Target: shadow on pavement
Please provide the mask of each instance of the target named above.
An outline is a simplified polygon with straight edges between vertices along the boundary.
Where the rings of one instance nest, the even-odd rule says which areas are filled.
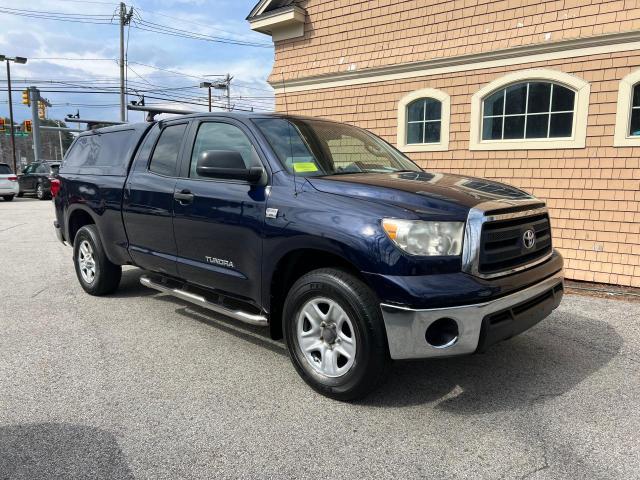
[[[265,348],[273,352],[286,357],[288,356],[285,345],[282,341],[275,341],[270,338],[269,329],[264,327],[256,327],[244,324],[235,320],[227,318],[221,315],[214,316],[206,309],[190,305],[183,308],[176,309],[176,313],[200,322],[249,342],[261,348]]]
[[[44,423],[40,424],[25,424],[0,427],[0,479],[24,479],[35,480],[56,478],[73,479],[87,478],[96,479],[133,479],[134,477],[118,444],[114,435],[106,431],[93,427],[63,423]]]
[[[436,401],[436,408],[459,414],[478,414],[522,408],[564,394],[606,365],[620,349],[624,341],[608,323],[574,315],[562,317],[562,321],[554,314],[534,329],[520,336],[493,346],[486,353],[456,358],[393,363],[387,383],[360,403],[368,405],[383,407],[401,407]]]
[[[144,286],[140,282],[140,278],[144,273],[144,271],[140,269],[137,268],[133,269],[123,270],[120,284],[117,291],[109,296],[109,298],[128,298],[149,296],[159,293],[156,291]]]
[[[393,362],[386,383],[358,404],[376,407],[402,407],[435,402],[437,408],[460,414],[474,414],[508,410],[525,407],[565,393],[605,366],[620,350],[623,340],[608,323],[566,312],[556,312],[540,324],[524,334],[493,346],[486,353],[460,357],[414,361]],[[190,318],[287,357],[285,345],[270,338],[268,329],[246,325],[170,296],[158,296],[159,300],[175,304],[177,314]],[[140,296],[140,289],[152,291],[138,284],[127,287],[123,284],[123,296]],[[130,271],[128,282],[139,282],[140,271]]]

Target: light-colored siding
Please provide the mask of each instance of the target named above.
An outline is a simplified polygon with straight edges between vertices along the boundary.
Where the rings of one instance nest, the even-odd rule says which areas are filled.
[[[408,154],[426,169],[489,178],[516,185],[547,201],[553,220],[555,246],[565,255],[568,278],[640,287],[640,147],[613,147],[613,140],[617,95],[619,80],[632,71],[640,68],[640,51],[634,51],[520,65],[347,87],[334,88],[287,94],[286,104],[289,113],[321,116],[358,125],[379,134],[392,144],[396,142],[397,101],[409,92],[427,87],[443,90],[451,96],[451,118],[449,151]],[[511,71],[538,67],[556,69],[576,75],[591,83],[586,149],[499,151],[469,151],[469,141],[471,96],[485,84]],[[284,98],[281,93],[277,97],[277,110],[284,111]],[[545,5],[566,3],[546,1]],[[513,2],[491,2],[505,4]]]
[[[308,0],[298,3],[308,11],[304,37],[277,42],[275,52],[276,60],[271,78],[272,82],[357,69],[362,69],[498,50],[515,47],[640,29],[640,0],[551,0],[547,1],[525,0],[461,0],[451,1],[429,0],[371,0],[367,1],[347,0]]]

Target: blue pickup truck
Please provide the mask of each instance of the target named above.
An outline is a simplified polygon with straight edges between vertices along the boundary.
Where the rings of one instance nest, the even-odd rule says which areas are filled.
[[[123,264],[143,268],[142,284],[243,322],[268,327],[273,338],[284,338],[295,369],[312,388],[334,399],[351,400],[365,395],[378,384],[391,360],[454,356],[480,352],[495,343],[521,333],[547,316],[560,304],[563,293],[563,259],[553,248],[549,215],[544,203],[519,189],[489,180],[425,171],[383,140],[362,128],[325,120],[284,115],[215,113],[186,115],[164,120],[105,128],[81,134],[70,148],[59,171],[55,200],[57,238],[73,246],[73,260],[81,287],[90,295],[106,295],[117,290]]]

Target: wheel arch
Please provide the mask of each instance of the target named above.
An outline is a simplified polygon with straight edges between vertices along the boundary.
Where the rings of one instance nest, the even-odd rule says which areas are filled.
[[[315,247],[299,247],[288,251],[279,258],[271,272],[266,278],[264,290],[265,304],[269,306],[270,320],[270,334],[273,339],[282,339],[282,325],[281,318],[284,302],[288,291],[295,281],[308,272],[321,268],[336,268],[350,273],[371,287],[361,273],[361,269],[345,256],[333,250]]]
[[[66,240],[72,245],[79,229],[86,225],[97,224],[96,220],[90,211],[80,206],[76,206],[69,211],[66,226],[67,224]],[[100,236],[100,232],[98,228],[98,233]]]

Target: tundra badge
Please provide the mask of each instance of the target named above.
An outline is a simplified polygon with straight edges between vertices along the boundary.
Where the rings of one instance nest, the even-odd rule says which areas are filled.
[[[205,258],[208,264],[209,263],[228,268],[234,268],[234,264],[233,262],[228,260],[220,259],[214,257],[206,256]]]

